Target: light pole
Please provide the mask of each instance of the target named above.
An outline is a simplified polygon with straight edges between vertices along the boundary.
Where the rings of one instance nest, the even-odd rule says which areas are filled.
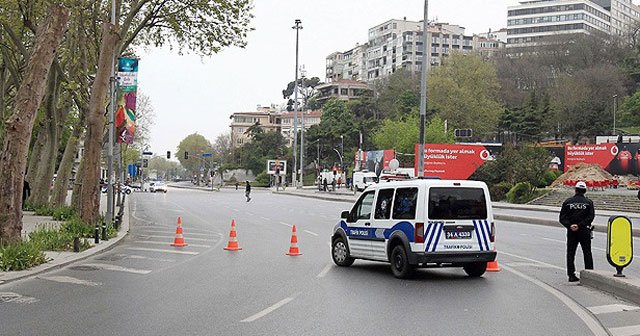
[[[299,46],[299,31],[304,28],[301,25],[301,20],[295,19],[295,24],[292,29],[296,30],[296,49],[295,70],[294,93],[294,115],[293,130],[294,135],[293,156],[292,184],[297,187],[297,135],[298,113],[298,68]]]
[[[108,114],[108,123],[109,127],[108,134],[107,159],[107,173],[108,177],[107,192],[107,209],[105,219],[105,223],[112,223],[114,215],[114,195],[113,172],[114,164],[113,160],[115,131],[115,116],[114,118],[116,99],[115,94],[116,82],[116,77],[114,72],[115,66],[115,56],[111,63],[111,74],[110,82],[111,96]],[[111,24],[115,26],[116,22],[116,0],[111,0]],[[102,230],[105,231],[106,227]]]
[[[342,168],[343,165],[343,158],[340,152],[335,148],[332,149],[338,154],[338,155],[340,159],[340,164]]]
[[[428,87],[427,82],[428,78],[427,74],[429,62],[430,48],[431,43],[428,40],[428,0],[425,0],[424,5],[423,32],[423,55],[421,73],[421,91],[420,114],[419,149],[418,176],[424,176],[424,159],[425,127],[427,103],[427,91]]]
[[[305,131],[304,114],[306,106],[306,101],[300,114],[301,133],[300,158],[300,184],[299,188],[304,188],[304,139]],[[301,73],[301,78],[302,82],[303,90],[305,89],[304,84],[305,79],[306,75],[306,71],[304,69],[304,64]],[[303,97],[303,103],[304,101],[304,95]],[[296,99],[296,105],[297,103],[297,97]]]
[[[340,136],[341,140],[341,157],[344,157],[344,135],[342,135]],[[344,168],[341,162],[341,167],[344,171]]]
[[[613,105],[613,135],[616,135],[616,121],[617,99],[618,95],[616,94],[612,96],[614,100]]]

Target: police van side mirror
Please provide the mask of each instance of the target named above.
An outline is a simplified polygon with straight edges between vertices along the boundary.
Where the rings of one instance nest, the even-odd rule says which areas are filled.
[[[343,219],[348,220],[350,215],[350,211],[344,210],[346,211],[342,211],[341,215],[341,219]]]

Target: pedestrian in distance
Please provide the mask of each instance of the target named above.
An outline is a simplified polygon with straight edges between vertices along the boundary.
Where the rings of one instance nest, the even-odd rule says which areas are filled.
[[[336,189],[336,181],[335,177],[332,181],[332,191],[335,191]]]
[[[251,186],[249,182],[250,181],[246,181],[245,192],[246,200],[248,203],[251,199],[250,195],[251,191]]]
[[[593,202],[585,196],[587,190],[587,186],[585,182],[579,181],[575,187],[575,195],[569,198],[563,203],[559,217],[560,223],[567,228],[567,249],[566,253],[567,273],[570,282],[576,282],[580,280],[575,273],[575,256],[578,244],[580,244],[584,258],[585,269],[593,269],[593,259],[591,249],[592,229],[592,223],[595,216],[595,212]]]
[[[323,181],[323,189],[326,193],[328,190],[328,182],[326,178],[324,178]]]
[[[26,200],[30,195],[31,191],[29,182],[25,179],[24,178],[23,185],[22,204],[21,206],[24,210],[24,205]]]
[[[239,182],[236,181],[235,185],[235,189],[238,190],[239,186]]]

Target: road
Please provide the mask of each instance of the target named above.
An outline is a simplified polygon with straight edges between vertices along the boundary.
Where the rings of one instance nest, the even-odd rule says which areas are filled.
[[[349,268],[334,267],[330,257],[329,236],[340,212],[348,208],[348,204],[254,191],[252,202],[246,203],[243,191],[227,190],[208,192],[171,188],[167,194],[136,193],[131,197],[132,225],[130,235],[111,251],[31,279],[0,285],[0,335],[385,335],[393,334],[462,335],[629,335],[640,334],[640,309],[615,297],[578,285],[567,283],[564,267],[564,230],[560,228],[503,222],[497,222],[497,244],[502,272],[490,273],[479,279],[467,278],[461,269],[421,269],[413,280],[395,280],[387,264],[359,261]],[[604,258],[604,234],[595,233],[594,248],[596,269],[611,270]],[[235,252],[224,251],[232,219],[237,225],[238,241],[243,250]],[[171,247],[178,215],[182,218],[185,239],[189,246],[180,249]],[[290,243],[291,227],[297,225],[299,245],[303,255],[299,257],[286,256]],[[636,261],[624,272],[640,278],[640,263]],[[583,265],[578,254],[578,270]]]

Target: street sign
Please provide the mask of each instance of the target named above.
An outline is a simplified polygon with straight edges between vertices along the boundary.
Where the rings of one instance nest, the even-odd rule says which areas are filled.
[[[214,155],[211,153],[205,153],[200,156],[204,157],[211,157]]]
[[[153,152],[147,151],[142,152],[143,155],[153,155]]]
[[[268,160],[267,165],[267,173],[270,175],[276,175],[277,172],[282,175],[286,175],[287,173],[286,169],[287,167],[287,161],[281,160]]]
[[[454,132],[455,137],[471,137],[473,136],[473,132],[472,129],[455,129]]]
[[[620,277],[624,277],[622,270],[630,264],[633,258],[633,253],[632,222],[627,218],[623,216],[613,216],[608,220],[607,243],[607,259],[610,265],[616,268],[617,273],[613,276]]]

